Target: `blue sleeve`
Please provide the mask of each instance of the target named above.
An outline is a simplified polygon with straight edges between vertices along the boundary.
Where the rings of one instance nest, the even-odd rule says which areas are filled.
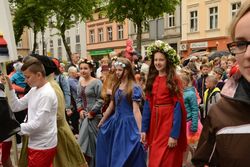
[[[70,108],[71,104],[71,96],[69,84],[66,77],[62,75],[60,75],[62,76],[58,78],[60,79],[61,77],[61,84],[63,91],[65,99],[65,101],[66,109]]]
[[[17,74],[15,72],[10,78],[11,83],[15,83],[15,82],[17,78]]]
[[[147,132],[149,128],[150,122],[150,117],[151,113],[150,112],[150,108],[149,101],[147,100],[145,100],[143,108],[142,117],[142,130],[140,131],[145,132]]]
[[[182,113],[181,115],[182,110],[181,112],[181,107],[179,102],[178,101],[175,105],[174,111],[174,115],[173,124],[170,135],[172,138],[177,139],[179,138],[181,126],[181,121]]]
[[[142,99],[142,91],[140,87],[138,86],[134,86],[133,88],[133,92],[132,99],[133,101],[140,102]]]
[[[191,93],[190,100],[190,106],[192,115],[191,122],[192,120],[191,129],[189,129],[193,132],[196,132],[198,127],[198,105],[196,95],[194,92],[192,95]]]

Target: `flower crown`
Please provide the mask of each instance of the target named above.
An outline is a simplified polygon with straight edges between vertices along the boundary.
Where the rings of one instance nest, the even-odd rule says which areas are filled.
[[[85,63],[93,66],[94,68],[95,66],[95,64],[93,60],[84,59],[79,61],[81,62],[79,63]]]
[[[122,62],[118,61],[117,60],[114,64],[115,67],[120,66],[124,68],[127,66]]]
[[[175,66],[179,65],[180,61],[180,59],[176,52],[168,43],[164,43],[163,41],[159,40],[156,41],[147,47],[147,55],[149,58],[157,51],[161,51],[159,52],[165,53],[166,57],[170,63],[171,63]]]
[[[111,58],[111,61],[115,61],[119,58],[116,56],[115,56]]]

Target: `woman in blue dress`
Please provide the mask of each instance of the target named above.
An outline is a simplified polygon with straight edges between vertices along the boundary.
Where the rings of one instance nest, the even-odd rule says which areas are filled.
[[[145,152],[142,143],[140,142],[141,120],[142,119],[140,110],[139,105],[142,99],[142,92],[141,87],[135,84],[134,75],[132,70],[132,66],[129,60],[125,58],[120,58],[115,62],[116,73],[118,80],[114,86],[111,99],[112,99],[105,113],[98,126],[100,127],[97,139],[96,154],[96,167],[146,167]],[[111,116],[113,111],[116,112]]]

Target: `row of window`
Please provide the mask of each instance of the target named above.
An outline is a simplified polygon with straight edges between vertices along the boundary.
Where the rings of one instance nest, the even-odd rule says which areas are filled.
[[[123,25],[118,25],[117,28],[117,39],[120,40],[124,39],[124,33],[123,35],[124,28],[123,30]],[[107,41],[112,41],[113,39],[113,30],[111,26],[106,28]],[[95,29],[91,29],[90,31],[89,29],[89,43],[94,43],[96,42],[95,35]],[[100,28],[96,31],[98,31],[98,42],[104,42],[104,32],[103,28]]]
[[[218,27],[218,7],[217,6],[209,8],[209,29],[217,29]],[[194,32],[198,31],[198,11],[196,10],[192,10],[194,11],[190,11],[190,32]],[[239,8],[240,8],[241,4],[241,2],[231,3],[231,12],[232,18],[236,13]],[[169,14],[168,15],[168,26],[169,28],[177,26],[175,24],[175,17],[173,13]]]
[[[209,29],[217,29],[218,27],[218,7],[217,6],[209,8]],[[196,10],[190,12],[190,32],[194,32],[198,31],[198,11]],[[239,8],[240,8],[241,4],[241,2],[235,2],[237,3],[232,3],[231,6],[231,16],[234,17],[234,16]]]

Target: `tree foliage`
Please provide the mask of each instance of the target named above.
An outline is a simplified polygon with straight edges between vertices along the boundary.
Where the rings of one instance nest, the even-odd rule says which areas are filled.
[[[92,13],[94,8],[98,2],[97,0],[76,0],[72,1],[62,0],[52,0],[48,1],[44,1],[48,7],[49,5],[52,12],[52,16],[56,17],[52,21],[53,28],[54,28],[58,29],[59,33],[59,34],[62,38],[68,57],[71,62],[71,58],[70,56],[72,52],[71,51],[66,41],[65,32],[67,30],[73,27],[78,23],[85,20],[85,19],[90,18],[92,17]]]
[[[30,28],[32,28],[34,32],[34,38],[33,51],[32,51],[34,54],[37,44],[36,39],[37,33],[46,27],[49,14],[49,10],[48,10],[45,5],[44,7],[41,2],[37,0],[11,0],[10,2],[16,5],[13,5],[14,9],[12,10],[14,14],[14,18],[13,23],[14,30],[16,42],[18,42],[21,40],[21,36],[25,27]]]
[[[65,31],[73,27],[78,23],[88,18],[91,18],[93,10],[98,3],[98,0],[72,0],[74,1],[66,0],[48,0],[50,1],[44,0],[8,0],[14,7],[14,28],[16,41],[19,41],[25,27],[32,28],[34,31],[34,38],[36,38],[36,33],[40,31],[44,31],[45,27],[48,25],[48,21],[52,19],[49,18],[54,18],[51,23],[52,27],[58,29],[59,34],[62,38],[65,48],[70,61],[71,61],[70,54],[71,56],[71,51],[66,41],[65,35]],[[34,43],[33,52],[36,47],[36,39],[34,39]]]
[[[148,18],[152,18],[154,19],[160,16],[165,12],[170,13],[175,11],[175,7],[179,4],[179,0],[103,0],[108,4],[105,9],[107,12],[107,16],[112,20],[119,22],[123,22],[126,18],[132,21],[136,24],[138,28],[137,35],[137,51],[141,52],[141,41],[142,27],[142,23],[148,19]]]

